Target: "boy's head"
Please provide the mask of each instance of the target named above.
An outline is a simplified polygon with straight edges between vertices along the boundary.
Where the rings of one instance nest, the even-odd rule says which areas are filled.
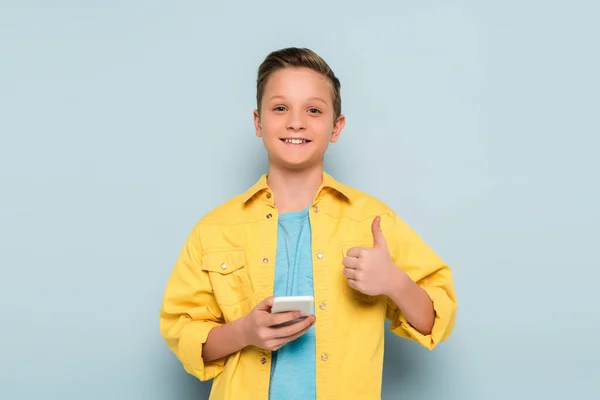
[[[303,48],[287,48],[270,53],[259,67],[257,79],[257,109],[253,112],[257,136],[262,137],[271,162],[286,169],[310,168],[321,162],[329,142],[336,142],[346,121],[341,112],[340,82],[326,62],[313,51]]]
[[[275,72],[281,69],[288,68],[306,68],[324,75],[328,80],[331,86],[332,94],[332,102],[334,110],[334,118],[337,119],[341,114],[341,85],[339,80],[326,62],[320,56],[310,49],[290,47],[275,51],[269,54],[262,63],[258,70],[256,99],[257,97],[257,108],[260,113],[265,87],[269,77]]]

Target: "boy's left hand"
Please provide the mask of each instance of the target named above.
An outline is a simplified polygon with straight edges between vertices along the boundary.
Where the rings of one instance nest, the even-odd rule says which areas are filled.
[[[389,295],[398,284],[398,280],[408,276],[403,271],[394,265],[393,261],[388,249],[387,244],[380,226],[381,217],[376,217],[372,224],[373,244],[373,248],[355,247],[351,248],[347,251],[346,256],[343,260],[344,270],[344,274],[350,287],[357,290],[366,295],[375,296],[383,294]]]

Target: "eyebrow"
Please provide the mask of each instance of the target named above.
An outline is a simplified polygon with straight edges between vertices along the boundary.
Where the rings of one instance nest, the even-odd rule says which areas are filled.
[[[326,105],[328,105],[328,103],[323,99],[319,97],[312,97],[307,100],[310,101],[316,100],[321,102],[325,104]],[[276,95],[269,98],[269,101],[276,99],[285,99],[284,96],[278,95]]]

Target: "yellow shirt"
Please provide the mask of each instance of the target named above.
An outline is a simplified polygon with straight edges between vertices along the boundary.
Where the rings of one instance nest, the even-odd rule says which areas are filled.
[[[381,201],[340,183],[324,172],[322,181],[310,209],[313,257],[313,271],[316,321],[315,325],[317,358],[316,373],[317,399],[379,399],[381,392],[385,318],[390,319],[393,333],[432,349],[449,336],[453,328],[457,305],[450,269],[405,222]],[[270,352],[251,346],[220,360],[204,363],[201,350],[211,329],[246,315],[261,301],[273,294],[278,216],[265,174],[245,193],[235,197],[210,212],[195,225],[180,254],[167,284],[160,313],[160,331],[169,347],[179,359],[186,371],[204,381],[214,379],[210,399],[249,400],[268,400],[271,356]],[[401,268],[428,293],[433,302],[436,315],[432,333],[424,336],[411,326],[393,302],[385,296],[367,296],[350,288],[343,273],[342,260],[347,250],[354,246],[372,247],[371,223],[376,216],[381,216],[381,227],[394,263]]]

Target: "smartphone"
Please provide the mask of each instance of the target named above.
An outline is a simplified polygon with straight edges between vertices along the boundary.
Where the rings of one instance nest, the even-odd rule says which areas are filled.
[[[300,311],[302,317],[306,317],[312,314],[314,303],[314,296],[279,296],[281,297],[274,297],[271,313],[276,313],[292,311]]]

